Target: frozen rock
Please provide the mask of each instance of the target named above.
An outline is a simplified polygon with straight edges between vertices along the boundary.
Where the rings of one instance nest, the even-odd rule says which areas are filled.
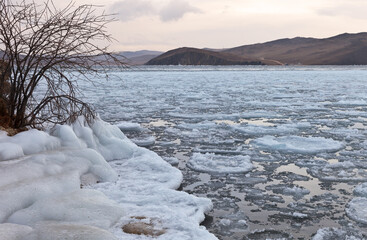
[[[196,171],[203,172],[222,174],[231,173],[243,173],[251,171],[254,167],[250,160],[250,156],[235,156],[217,155],[208,153],[204,154],[198,153],[194,153],[188,163],[187,166]]]

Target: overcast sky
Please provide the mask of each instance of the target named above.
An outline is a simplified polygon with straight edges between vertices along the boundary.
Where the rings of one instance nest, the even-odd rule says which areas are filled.
[[[226,48],[255,43],[269,41],[281,38],[290,38],[298,36],[323,38],[347,32],[352,33],[367,31],[367,0],[361,0],[104,0],[103,4],[107,12],[117,14],[118,21],[109,25],[109,32],[119,41],[111,46],[113,50],[140,50],[145,49],[166,51],[171,49],[185,46],[201,48],[205,47],[214,48]],[[101,0],[76,0],[77,4],[84,3],[100,4]]]

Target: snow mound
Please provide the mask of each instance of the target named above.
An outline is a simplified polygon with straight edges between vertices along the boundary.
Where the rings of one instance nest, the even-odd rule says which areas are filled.
[[[110,228],[114,224],[124,215],[124,210],[115,203],[107,198],[104,194],[98,191],[89,189],[81,189],[73,192],[64,194],[49,198],[39,200],[29,207],[16,212],[9,217],[8,222],[26,225],[30,226],[34,226],[35,223],[45,221],[74,222],[106,229]]]
[[[12,159],[18,158],[24,156],[23,150],[20,145],[14,143],[8,142],[4,143],[0,143],[0,161]]]
[[[20,240],[25,239],[25,238],[29,233],[33,231],[33,230],[31,227],[22,225],[6,223],[2,224],[0,224],[0,239],[3,240]]]
[[[28,240],[87,240],[118,240],[114,235],[107,231],[102,229],[91,226],[63,223],[44,222],[36,226],[33,232],[29,234],[26,238]]]
[[[254,167],[250,160],[250,156],[232,156],[218,155],[210,153],[203,154],[199,153],[194,153],[188,163],[187,166],[196,171],[202,172],[213,173],[223,174],[230,173],[245,173],[251,171]]]
[[[288,153],[309,154],[313,154],[325,152],[334,152],[339,150],[344,147],[344,144],[340,142],[334,140],[321,137],[310,137],[288,136],[280,137],[268,136],[264,136],[264,137],[253,140],[252,143],[260,148],[268,150],[283,152]]]
[[[137,146],[124,135],[118,127],[99,120],[90,125],[85,122],[83,118],[79,118],[72,126],[58,125],[47,133],[32,129],[9,138],[0,130],[0,240],[75,240],[95,240],[140,239],[138,235],[123,233],[122,228],[134,215],[158,220],[165,232],[159,239],[190,239],[211,240],[217,238],[198,224],[205,219],[204,213],[211,210],[212,204],[209,199],[196,197],[176,190],[182,182],[182,173],[153,152]]]
[[[357,198],[353,198],[348,204],[346,208],[346,212],[349,218],[353,219],[355,221],[363,224],[367,224],[367,198],[359,197],[355,197]]]

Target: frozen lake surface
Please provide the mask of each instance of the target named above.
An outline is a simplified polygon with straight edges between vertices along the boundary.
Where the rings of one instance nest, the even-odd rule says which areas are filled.
[[[105,121],[115,124],[138,145],[144,146],[156,152],[173,165],[177,166],[184,174],[183,191],[210,198],[215,206],[203,224],[220,239],[343,239],[367,239],[367,178],[367,67],[330,67],[177,67],[148,67],[134,68],[124,72],[110,72],[121,78],[113,77],[107,82],[98,83],[94,86],[86,84],[82,86],[86,100],[92,103]]]

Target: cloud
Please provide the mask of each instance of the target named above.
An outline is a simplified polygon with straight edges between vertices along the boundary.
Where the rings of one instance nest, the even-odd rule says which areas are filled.
[[[165,22],[172,21],[176,21],[180,19],[187,13],[199,13],[203,11],[195,7],[190,5],[187,1],[181,0],[171,0],[167,3],[164,4],[160,3],[153,5],[152,1],[144,0],[121,0],[123,1],[115,2],[110,8],[110,12],[115,13],[119,16],[120,21],[130,21],[141,17],[148,16],[159,16],[160,20]]]
[[[317,12],[319,15],[337,17],[342,16],[357,19],[367,19],[366,9],[367,5],[364,1],[362,4],[361,2],[358,4],[348,4],[350,3],[341,4],[331,7],[319,9]]]
[[[116,2],[110,7],[110,11],[114,13],[118,14],[120,21],[129,21],[144,16],[153,15],[157,12],[155,8],[152,4],[152,3],[146,0],[124,0],[122,1]]]
[[[170,2],[159,11],[160,19],[163,21],[173,21],[177,20],[181,18],[187,13],[199,13],[203,12],[199,9],[190,5],[188,2],[181,0],[171,0]]]

